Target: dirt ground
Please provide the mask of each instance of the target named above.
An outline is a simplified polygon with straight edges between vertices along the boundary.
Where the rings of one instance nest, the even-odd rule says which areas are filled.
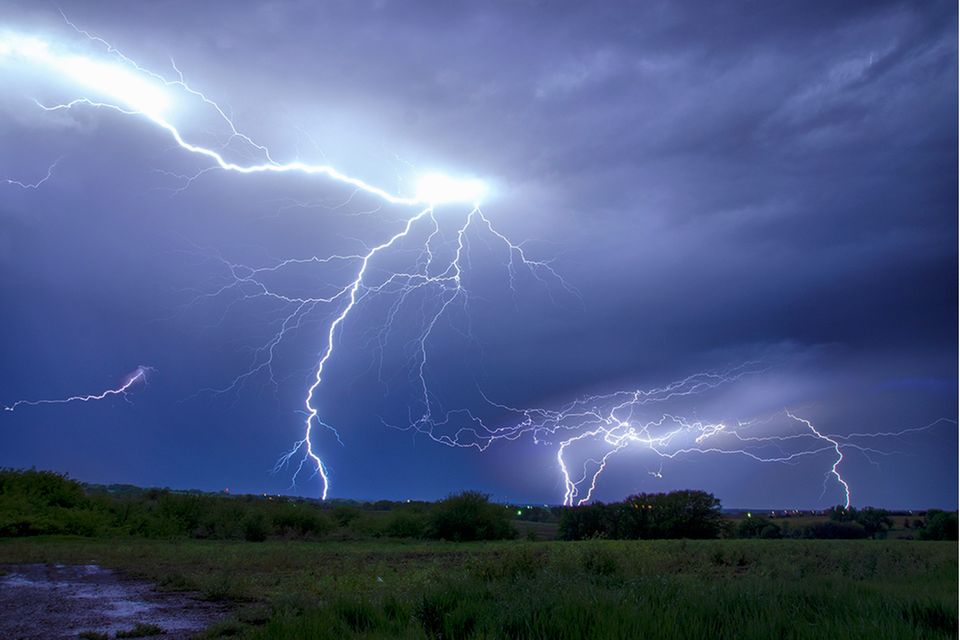
[[[118,631],[131,629],[138,623],[155,625],[165,630],[161,638],[172,640],[189,638],[225,615],[223,607],[194,599],[185,594],[157,592],[151,583],[126,578],[113,571],[94,565],[66,565],[23,564],[0,566],[0,638],[12,640],[31,640],[76,639],[82,631],[95,631],[113,636]]]

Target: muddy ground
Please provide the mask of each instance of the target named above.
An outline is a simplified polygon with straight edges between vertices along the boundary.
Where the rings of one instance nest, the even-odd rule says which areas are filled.
[[[225,615],[224,607],[192,598],[188,594],[158,592],[151,583],[128,578],[96,565],[58,565],[30,564],[0,566],[0,638],[7,640],[31,640],[76,639],[82,631],[96,631],[113,637],[117,631],[129,630],[139,623],[156,625],[164,630],[165,634],[156,637],[166,640],[188,639]]]

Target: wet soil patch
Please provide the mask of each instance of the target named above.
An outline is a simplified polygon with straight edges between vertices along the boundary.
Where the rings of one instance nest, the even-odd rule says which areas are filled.
[[[155,637],[167,640],[176,640],[189,638],[224,616],[227,610],[224,606],[196,600],[188,594],[159,592],[152,583],[132,579],[96,565],[68,565],[22,564],[0,566],[0,638],[14,640],[44,640],[75,639],[83,632],[100,632],[113,638],[118,631],[130,630],[138,624],[157,626],[165,632]]]

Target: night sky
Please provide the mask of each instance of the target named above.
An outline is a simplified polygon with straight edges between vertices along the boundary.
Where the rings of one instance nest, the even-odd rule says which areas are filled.
[[[745,362],[762,363],[737,380],[650,408],[643,420],[669,414],[733,424],[790,410],[830,434],[893,432],[957,417],[958,174],[957,3],[528,2],[236,2],[62,3],[65,16],[151,70],[176,80],[171,62],[276,160],[327,164],[390,192],[407,194],[426,170],[479,178],[490,186],[481,211],[499,231],[563,278],[521,265],[511,277],[505,246],[479,226],[472,228],[463,284],[469,291],[431,333],[426,377],[437,407],[469,409],[496,429],[517,418],[502,406],[559,408],[585,396],[659,387],[699,372],[728,371]],[[0,466],[50,468],[85,481],[317,496],[321,485],[307,470],[291,488],[294,467],[273,471],[278,458],[302,437],[303,403],[338,305],[319,305],[285,334],[269,368],[257,366],[290,309],[233,288],[228,264],[267,266],[284,259],[358,252],[397,234],[415,208],[387,204],[324,177],[292,173],[244,175],[214,169],[145,118],[92,107],[49,112],[36,105],[68,102],[85,91],[0,55],[0,404],[97,393],[117,385],[140,364],[152,367],[147,384],[97,402],[19,407],[0,414]],[[329,470],[331,498],[433,499],[469,487],[498,499],[557,504],[565,492],[554,439],[525,435],[478,450],[447,446],[404,426],[418,413],[415,340],[438,300],[418,291],[390,317],[393,298],[369,295],[345,321],[314,404],[342,439],[319,427],[313,440]],[[665,460],[641,445],[611,456],[593,498],[612,501],[634,492],[694,488],[712,491],[726,507],[815,508],[842,502],[830,450],[774,465],[735,455],[694,453]],[[841,469],[857,506],[957,508],[957,424],[943,421],[926,430],[861,443],[874,451],[847,449]],[[0,6],[0,32],[27,33],[99,61],[124,63],[70,27],[53,5],[17,0]],[[191,138],[244,164],[262,160],[197,98],[172,86],[174,122]],[[299,295],[327,295],[352,278],[348,265],[308,265],[264,275],[271,285]],[[435,211],[448,250],[471,205],[448,203]],[[409,242],[378,262],[371,278],[415,262],[423,243]]]

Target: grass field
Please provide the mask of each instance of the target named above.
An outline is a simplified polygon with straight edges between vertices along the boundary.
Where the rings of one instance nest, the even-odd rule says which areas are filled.
[[[198,592],[200,597],[234,603],[233,617],[207,632],[209,637],[282,638],[643,638],[957,638],[958,556],[956,542],[771,540],[529,542],[523,541],[460,544],[437,542],[326,542],[270,541],[262,543],[184,540],[166,541],[136,539],[24,538],[0,540],[0,563],[50,562],[96,563],[154,580],[164,589]]]

